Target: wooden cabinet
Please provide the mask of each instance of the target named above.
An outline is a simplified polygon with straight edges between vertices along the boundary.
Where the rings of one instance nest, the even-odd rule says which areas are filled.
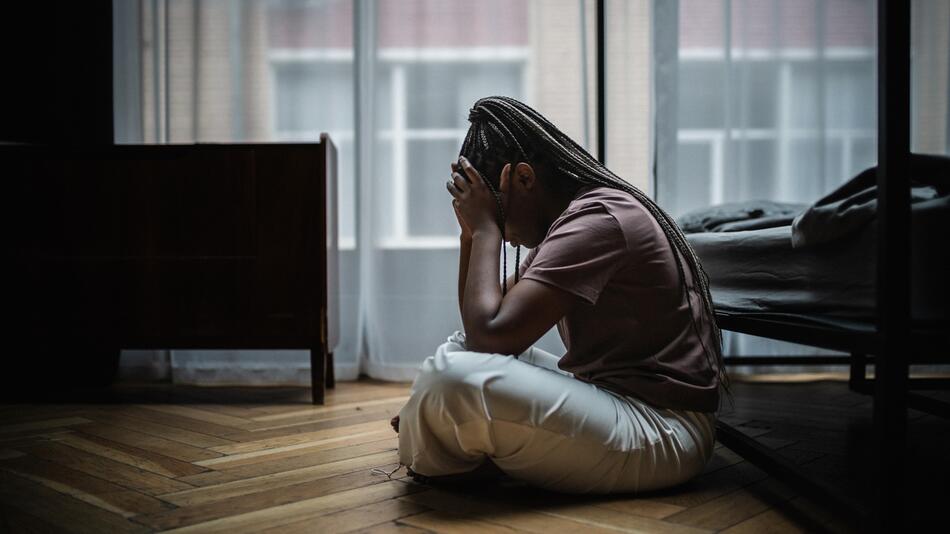
[[[311,353],[314,403],[322,403],[325,385],[332,385],[332,350],[337,338],[337,284],[336,150],[326,134],[315,144],[220,144],[87,147],[0,146],[5,187],[2,202],[3,241],[10,270],[4,279],[7,308],[14,316],[6,322],[18,350],[55,359],[90,353],[116,354],[119,349],[205,348],[210,349],[309,349]]]

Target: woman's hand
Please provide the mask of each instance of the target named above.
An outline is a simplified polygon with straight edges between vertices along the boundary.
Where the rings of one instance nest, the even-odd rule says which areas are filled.
[[[453,198],[452,204],[458,223],[461,229],[460,239],[463,241],[470,241],[472,237],[472,233],[470,229],[461,214],[458,207],[458,202]],[[461,168],[456,161],[451,164],[451,169],[453,174],[462,172]]]
[[[466,158],[460,156],[459,163],[464,175],[458,171],[458,166],[452,167],[456,170],[452,175],[452,180],[448,181],[446,185],[449,192],[454,197],[453,204],[460,219],[460,223],[467,227],[472,235],[479,231],[500,231],[498,224],[498,204],[494,195],[479,173]],[[509,163],[502,171],[502,179],[506,182],[510,167]]]

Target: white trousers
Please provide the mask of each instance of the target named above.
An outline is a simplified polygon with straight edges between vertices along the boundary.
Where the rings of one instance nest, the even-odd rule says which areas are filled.
[[[399,461],[420,475],[435,476],[470,472],[489,459],[510,476],[547,489],[573,493],[636,492],[672,486],[685,481],[701,472],[712,454],[715,440],[715,413],[656,408],[634,397],[623,396],[574,378],[556,367],[557,357],[533,346],[517,357],[464,350],[464,334],[456,331],[423,363],[411,391],[411,397],[399,413]]]

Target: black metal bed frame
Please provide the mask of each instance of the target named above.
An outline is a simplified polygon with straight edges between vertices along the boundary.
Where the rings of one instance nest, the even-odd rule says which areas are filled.
[[[754,318],[716,313],[721,329],[851,353],[846,362],[850,367],[849,386],[852,390],[873,395],[874,461],[878,475],[872,503],[861,503],[856,497],[809,476],[787,459],[725,422],[719,421],[716,431],[720,442],[748,460],[810,495],[830,502],[859,522],[876,530],[893,531],[904,526],[906,506],[905,453],[907,449],[907,411],[909,407],[946,417],[950,414],[950,405],[907,390],[943,388],[948,384],[943,380],[909,380],[909,363],[932,363],[940,360],[939,350],[948,348],[946,334],[937,329],[917,326],[911,321],[910,302],[910,3],[899,0],[878,0],[878,152],[877,193],[878,207],[876,323],[856,323],[845,326],[818,325],[789,318]],[[801,364],[803,358],[774,358],[762,364]],[[867,379],[866,368],[869,363],[875,364],[875,379]]]
[[[910,3],[900,0],[878,0],[878,150],[877,195],[878,207],[876,324],[869,323],[838,327],[809,324],[778,318],[751,318],[716,314],[721,329],[852,353],[846,362],[850,367],[849,388],[873,396],[874,460],[878,476],[870,511],[853,497],[808,476],[781,455],[722,421],[718,422],[717,433],[720,441],[735,452],[796,487],[837,505],[854,518],[875,530],[894,531],[904,526],[906,506],[905,454],[907,450],[907,408],[912,408],[944,417],[950,416],[950,404],[909,391],[913,389],[945,389],[948,381],[939,379],[908,379],[909,364],[946,362],[949,345],[946,330],[913,324],[910,310]],[[770,360],[770,364],[801,363],[801,358]],[[875,379],[866,378],[866,365],[875,364]]]
[[[876,530],[895,531],[901,527],[906,506],[903,453],[906,449],[907,408],[911,408],[950,419],[950,404],[912,391],[948,389],[950,380],[939,378],[908,378],[908,365],[912,363],[946,363],[946,355],[941,355],[940,350],[948,351],[946,332],[937,329],[907,328],[902,346],[886,342],[881,318],[877,325],[865,324],[849,329],[837,329],[785,321],[716,315],[721,329],[834,350],[851,351],[849,356],[727,357],[726,365],[791,365],[830,364],[847,365],[849,369],[848,387],[855,392],[873,395],[874,413],[875,468],[881,473],[872,503],[865,503],[833,486],[809,476],[799,467],[780,454],[722,420],[717,422],[717,438],[721,443],[752,463],[808,495],[833,505],[857,522]],[[867,365],[875,364],[875,379],[867,378]]]
[[[720,329],[850,353],[850,356],[727,358],[726,364],[761,365],[845,364],[850,367],[849,388],[862,393],[873,394],[873,438],[877,445],[873,468],[879,475],[873,503],[866,503],[802,472],[801,468],[778,453],[721,420],[716,427],[719,441],[747,460],[799,490],[830,503],[872,530],[893,531],[902,528],[906,510],[904,460],[907,445],[907,407],[946,417],[950,415],[950,404],[914,393],[907,389],[946,389],[948,381],[937,379],[908,379],[909,363],[945,362],[950,349],[947,328],[924,327],[911,323],[910,305],[910,3],[903,0],[878,0],[878,153],[877,192],[878,210],[876,323],[835,324],[798,320],[793,316],[750,317],[716,313]],[[597,0],[597,91],[598,157],[604,162],[606,126],[605,75],[605,0]],[[875,364],[875,379],[867,379],[866,366]]]

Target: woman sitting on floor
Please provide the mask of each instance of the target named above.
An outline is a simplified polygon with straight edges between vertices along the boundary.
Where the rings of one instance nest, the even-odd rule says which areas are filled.
[[[700,473],[713,452],[720,388],[726,388],[719,331],[714,320],[707,279],[700,263],[672,219],[641,191],[619,178],[529,106],[508,97],[488,97],[477,101],[469,114],[471,125],[447,186],[461,227],[459,302],[464,333],[455,331],[422,365],[408,402],[392,423],[399,433],[399,458],[413,476],[434,477],[467,473],[485,465],[535,485],[564,492],[620,492],[650,490],[679,484]],[[499,284],[499,249],[503,242],[533,248],[515,273]],[[556,324],[568,352],[560,358],[531,345]]]

